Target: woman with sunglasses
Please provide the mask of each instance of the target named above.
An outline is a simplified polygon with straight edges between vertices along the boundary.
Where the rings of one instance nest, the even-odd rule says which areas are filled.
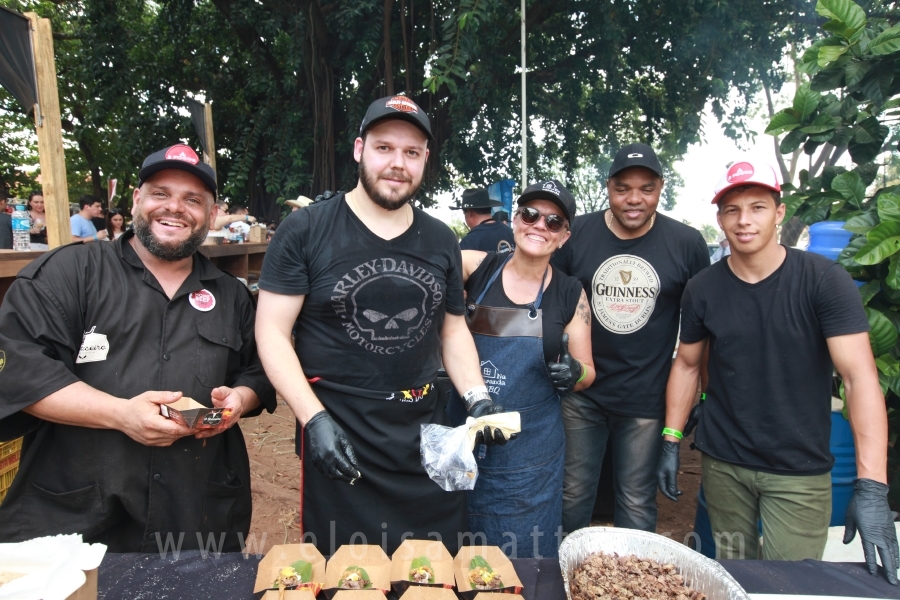
[[[550,257],[570,236],[569,226],[577,210],[572,196],[558,181],[552,180],[530,185],[517,200],[519,208],[514,217],[515,252],[507,253],[463,252],[463,273],[467,298],[467,321],[477,348],[486,385],[493,401],[507,410],[521,413],[521,433],[509,444],[476,447],[479,476],[473,491],[469,493],[469,528],[473,534],[484,533],[488,544],[500,546],[510,557],[556,557],[561,539],[562,495],[565,443],[559,393],[588,387],[595,377],[590,340],[590,311],[581,283],[550,266]],[[455,421],[465,419],[463,401],[456,397],[448,408]]]

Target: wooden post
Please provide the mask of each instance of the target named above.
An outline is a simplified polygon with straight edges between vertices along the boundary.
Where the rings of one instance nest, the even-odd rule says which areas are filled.
[[[212,168],[214,172],[216,169],[216,156],[212,111],[211,102],[204,102],[206,130],[206,147],[210,153],[206,155],[206,161]]]
[[[46,220],[49,248],[54,248],[71,242],[70,216],[64,151],[62,142],[61,121],[51,25],[49,19],[39,17],[36,13],[30,12],[24,14],[31,21],[34,59],[38,92],[38,105],[35,111],[35,121],[41,169],[41,186],[45,202]]]

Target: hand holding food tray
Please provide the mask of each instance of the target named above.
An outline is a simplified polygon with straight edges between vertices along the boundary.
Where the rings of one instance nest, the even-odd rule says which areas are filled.
[[[177,401],[160,405],[160,413],[165,417],[175,422],[195,430],[225,428],[233,411],[228,408],[207,407],[189,397],[183,397]]]

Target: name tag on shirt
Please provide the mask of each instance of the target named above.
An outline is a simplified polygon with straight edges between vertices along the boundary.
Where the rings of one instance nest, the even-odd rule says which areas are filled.
[[[75,362],[77,364],[102,361],[106,360],[109,350],[109,343],[106,334],[95,333],[95,326],[89,332],[85,332],[83,340]]]

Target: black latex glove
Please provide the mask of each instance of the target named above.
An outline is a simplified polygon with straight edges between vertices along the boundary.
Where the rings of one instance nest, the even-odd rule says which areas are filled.
[[[561,352],[558,362],[547,362],[547,367],[554,386],[559,392],[568,392],[572,390],[583,373],[584,368],[581,363],[570,354],[568,347],[569,338],[568,334],[564,333],[561,339]]]
[[[312,455],[312,463],[325,478],[342,480],[352,483],[361,476],[357,468],[358,464],[354,451],[342,428],[336,423],[327,411],[323,410],[315,414],[305,425],[305,432],[309,441],[309,448]]]
[[[506,444],[508,440],[501,430],[486,426],[476,432],[475,441],[476,444],[495,445],[502,445]],[[507,412],[502,406],[489,400],[481,400],[472,405],[467,414],[474,418]],[[516,435],[515,433],[508,439],[515,439]]]
[[[702,401],[694,406],[691,411],[688,419],[684,427],[683,436],[686,437],[690,435],[694,430],[699,422],[699,418],[703,410],[704,402]]]
[[[888,496],[889,486],[869,479],[858,479],[855,483],[855,491],[847,509],[843,543],[848,544],[853,540],[857,531],[859,532],[868,569],[871,575],[877,575],[876,547],[889,582],[893,585],[898,585],[897,569],[900,564],[900,551],[893,521],[898,514],[891,511],[888,505]]]
[[[659,488],[664,496],[673,501],[678,502],[678,497],[683,494],[677,487],[676,479],[679,466],[679,458],[680,444],[676,442],[666,441],[662,441],[662,449],[657,468],[657,479]]]

